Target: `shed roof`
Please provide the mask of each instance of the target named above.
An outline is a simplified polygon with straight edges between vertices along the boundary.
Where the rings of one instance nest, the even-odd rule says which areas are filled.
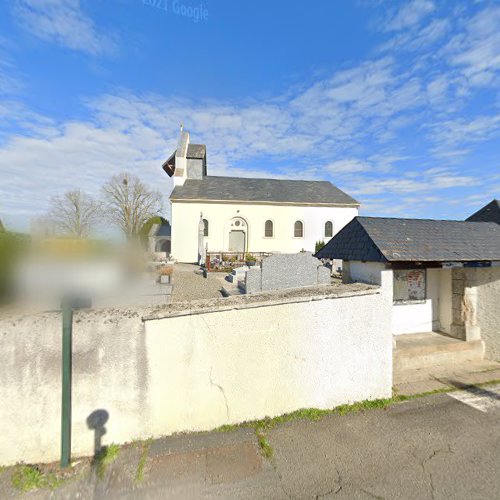
[[[268,202],[302,204],[317,204],[359,206],[357,201],[329,182],[325,181],[286,180],[278,179],[258,179],[234,177],[207,176],[200,180],[187,179],[183,186],[176,186],[169,198],[173,201],[200,200],[221,201]]]
[[[165,223],[159,224],[153,224],[153,225],[150,230],[149,235],[149,236],[160,237],[170,237],[171,235],[171,228],[170,224],[167,220]]]
[[[484,222],[494,222],[500,225],[500,200],[495,199],[475,213],[468,218],[467,221]]]
[[[461,221],[414,219],[363,217],[356,217],[335,236],[315,255],[319,258],[385,262],[410,262],[485,261],[500,260],[500,225],[493,223],[485,223]]]

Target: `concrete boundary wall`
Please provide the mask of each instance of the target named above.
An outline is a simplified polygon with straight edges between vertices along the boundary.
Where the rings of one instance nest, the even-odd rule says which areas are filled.
[[[250,299],[209,301],[145,310],[114,310],[75,313],[73,375],[73,456],[90,455],[94,452],[94,431],[87,426],[87,418],[95,410],[105,410],[109,416],[102,440],[103,444],[127,442],[181,432],[208,430],[218,426],[280,414],[307,407],[330,408],[344,403],[390,396],[392,383],[392,340],[390,328],[390,301],[375,288],[357,286],[305,291],[298,294],[254,296]],[[58,460],[60,427],[60,316],[57,312],[23,317],[12,315],[0,319],[0,336],[2,343],[2,362],[0,366],[0,425],[3,430],[0,464]]]

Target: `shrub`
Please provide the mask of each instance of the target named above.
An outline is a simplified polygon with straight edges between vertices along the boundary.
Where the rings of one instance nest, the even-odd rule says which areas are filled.
[[[325,242],[320,240],[317,240],[315,244],[315,252],[313,253],[316,253],[322,248],[325,246]]]
[[[255,256],[249,253],[247,253],[245,257],[245,260],[251,262],[256,262],[256,260],[257,260]]]

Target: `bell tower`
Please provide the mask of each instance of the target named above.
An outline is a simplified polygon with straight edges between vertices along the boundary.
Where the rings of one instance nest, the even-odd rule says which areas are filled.
[[[181,123],[180,130],[180,135],[176,151],[170,157],[162,166],[163,170],[174,179],[174,186],[182,186],[187,179],[201,180],[207,175],[206,170],[206,147],[202,144],[190,144],[190,133],[186,131]]]

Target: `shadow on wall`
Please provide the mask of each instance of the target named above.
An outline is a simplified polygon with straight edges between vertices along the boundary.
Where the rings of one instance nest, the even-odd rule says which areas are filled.
[[[103,450],[102,442],[102,438],[107,432],[105,425],[109,418],[109,413],[103,409],[99,409],[94,411],[88,416],[86,421],[89,429],[94,430],[94,456],[96,457],[100,455]]]

